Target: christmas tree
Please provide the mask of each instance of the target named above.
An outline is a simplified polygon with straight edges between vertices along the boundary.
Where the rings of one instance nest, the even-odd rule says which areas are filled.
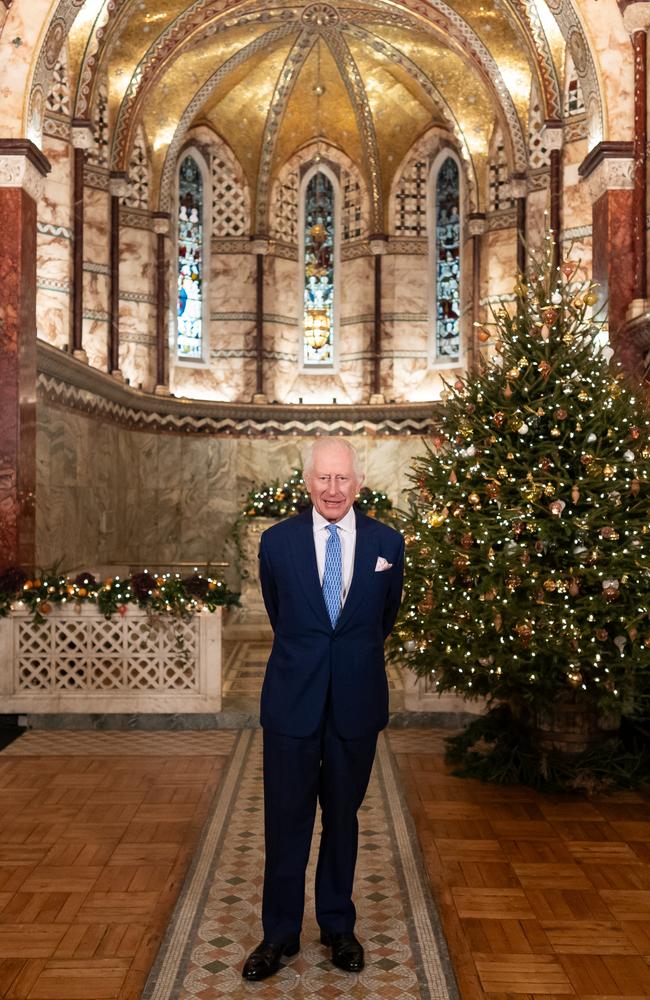
[[[553,270],[548,256],[516,283],[513,307],[500,309],[478,335],[484,343],[494,337],[495,355],[481,370],[448,386],[440,431],[413,466],[410,508],[402,527],[407,545],[405,595],[393,641],[393,654],[420,676],[429,676],[436,689],[487,699],[490,712],[455,745],[467,755],[474,740],[487,739],[512,752],[513,732],[538,771],[542,753],[535,739],[541,722],[561,704],[588,709],[596,719],[639,708],[647,690],[650,656],[649,416],[601,345],[604,325],[590,316],[597,297],[594,285],[575,281],[578,263],[569,259]],[[484,754],[473,757],[477,774],[510,778],[515,773]]]

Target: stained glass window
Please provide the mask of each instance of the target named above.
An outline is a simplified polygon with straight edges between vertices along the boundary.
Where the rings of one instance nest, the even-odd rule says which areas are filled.
[[[334,190],[332,182],[326,174],[319,170],[312,175],[305,188],[304,223],[304,308],[303,312],[304,330],[303,361],[306,366],[330,366],[333,362],[334,338]]]
[[[188,155],[181,162],[179,176],[178,259],[178,356],[187,359],[202,359],[203,287],[203,181],[199,165],[193,157]]]
[[[460,182],[458,165],[452,157],[447,157],[443,162],[436,177],[435,190],[436,223],[435,227],[436,309],[436,357],[441,360],[458,358],[460,351]]]

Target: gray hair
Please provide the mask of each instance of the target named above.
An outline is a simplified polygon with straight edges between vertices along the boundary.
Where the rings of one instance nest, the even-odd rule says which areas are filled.
[[[340,436],[330,435],[332,436],[320,436],[316,437],[309,447],[306,454],[303,467],[303,474],[305,478],[309,476],[312,470],[316,453],[325,447],[336,446],[340,447],[347,451],[352,461],[353,470],[358,481],[363,481],[363,472],[359,455],[356,449],[347,439]]]

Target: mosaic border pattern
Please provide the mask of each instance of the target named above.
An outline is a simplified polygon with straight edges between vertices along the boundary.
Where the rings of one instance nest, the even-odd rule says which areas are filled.
[[[338,433],[344,435],[427,435],[433,433],[439,423],[440,403],[430,402],[381,405],[292,405],[274,404],[262,405],[181,400],[174,397],[161,397],[139,391],[118,382],[110,376],[82,363],[40,340],[37,344],[38,374],[37,388],[39,401],[46,402],[135,429],[158,432],[238,435],[312,435]]]
[[[360,935],[367,946],[367,964],[360,976],[342,973],[331,966],[326,953],[316,942],[315,922],[307,908],[301,956],[260,987],[241,982],[240,964],[257,930],[251,928],[251,918],[259,919],[262,858],[261,733],[245,730],[239,737],[212,811],[141,1000],[188,1000],[199,995],[207,1000],[228,995],[245,996],[260,989],[269,1000],[295,993],[296,988],[305,1000],[348,996],[402,1000],[458,1000],[458,994],[440,923],[431,897],[414,827],[400,791],[395,763],[386,734],[380,734],[374,773],[362,811],[355,897],[359,904]],[[313,884],[313,858],[307,885]]]

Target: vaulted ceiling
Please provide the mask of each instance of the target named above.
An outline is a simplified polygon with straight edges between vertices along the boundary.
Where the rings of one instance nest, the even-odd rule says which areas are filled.
[[[258,218],[263,217],[272,178],[294,152],[317,138],[341,148],[361,168],[375,207],[384,203],[401,160],[419,136],[435,123],[452,131],[475,181],[484,180],[489,143],[496,123],[501,126],[512,169],[525,170],[528,109],[532,80],[539,92],[544,118],[561,117],[559,83],[564,43],[543,0],[420,0],[313,3],[166,0],[158,6],[143,0],[86,0],[69,34],[70,74],[76,82],[75,116],[87,118],[99,80],[108,79],[111,168],[125,170],[137,126],[143,125],[152,154],[154,195],[165,194],[165,180],[189,130],[207,124],[232,147],[248,178]]]

